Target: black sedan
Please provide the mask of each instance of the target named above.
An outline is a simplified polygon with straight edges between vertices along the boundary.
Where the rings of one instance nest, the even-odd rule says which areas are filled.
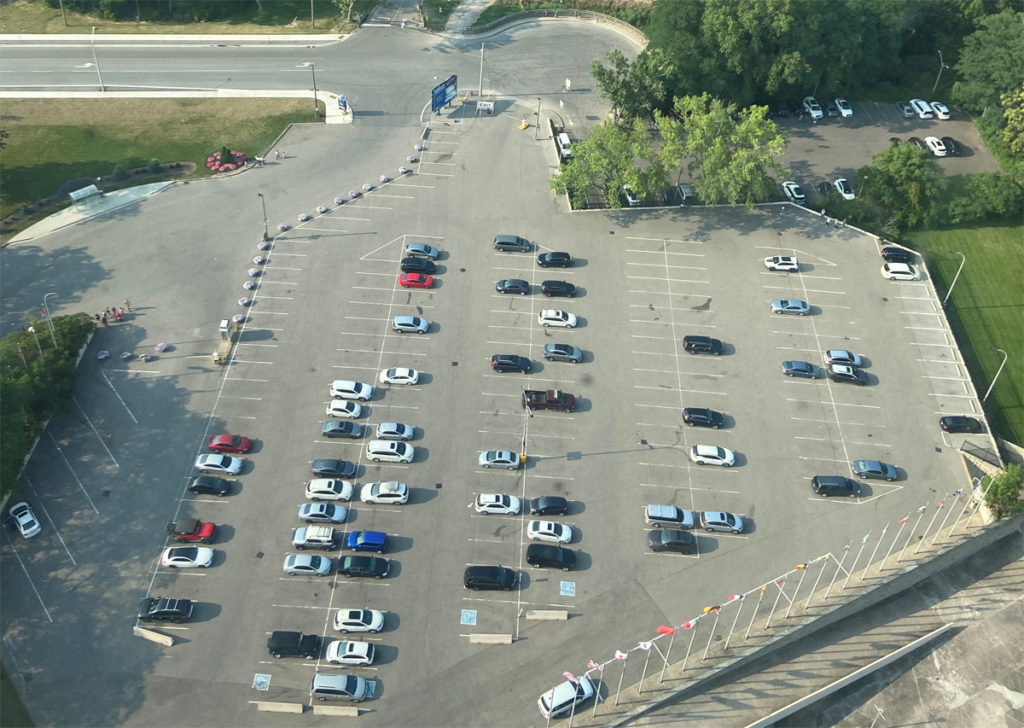
[[[166,621],[171,622],[183,622],[189,620],[194,611],[194,604],[192,600],[156,597],[148,597],[140,600],[138,609],[137,618],[142,622]]]
[[[436,269],[436,265],[430,260],[425,258],[411,257],[403,258],[400,264],[400,268],[402,272],[411,272],[429,274],[435,273]]]
[[[960,156],[960,146],[952,137],[944,136],[941,140],[946,150],[947,156]]]
[[[526,295],[530,290],[530,285],[527,281],[520,279],[504,279],[497,281],[495,287],[497,292],[503,294],[513,294]]]
[[[697,426],[718,429],[723,425],[724,419],[722,414],[716,411],[705,408],[684,408],[682,417],[684,422],[689,426]]]
[[[537,260],[538,265],[543,268],[554,267],[568,268],[572,265],[573,260],[570,254],[566,252],[549,252],[538,255]]]
[[[312,474],[317,477],[330,477],[345,478],[354,476],[357,470],[356,465],[348,461],[336,459],[315,459],[312,464]]]
[[[335,421],[327,422],[322,424],[322,436],[326,438],[360,438],[363,434],[363,428],[360,424],[348,420],[344,421]]]
[[[390,564],[387,559],[373,556],[360,556],[345,556],[339,560],[338,573],[348,577],[365,577],[382,578],[390,572]]]
[[[648,547],[655,552],[695,553],[696,540],[693,534],[686,531],[675,529],[657,529],[649,532],[648,539]]]
[[[188,490],[193,493],[201,494],[216,495],[222,497],[227,495],[231,489],[231,481],[214,476],[203,475],[195,477],[191,480],[188,486]]]
[[[566,515],[568,511],[568,504],[566,498],[559,496],[542,496],[529,500],[529,506],[530,514],[546,516],[555,515]]]
[[[576,292],[576,287],[571,283],[565,281],[551,280],[547,280],[542,283],[541,290],[544,295],[549,297],[553,296],[564,297],[573,297]]]
[[[942,430],[948,433],[980,433],[982,430],[982,425],[977,419],[965,416],[945,416],[940,418],[939,423]]]
[[[915,254],[911,251],[901,248],[892,246],[882,247],[881,255],[886,261],[891,262],[912,263],[915,259]]]

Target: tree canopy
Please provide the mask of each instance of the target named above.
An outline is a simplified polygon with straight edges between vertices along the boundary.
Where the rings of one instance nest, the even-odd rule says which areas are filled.
[[[1001,95],[1011,93],[1021,87],[1022,71],[1024,67],[1024,13],[1007,9],[999,13],[982,19],[978,30],[964,38],[959,60],[955,65],[955,70],[961,78],[953,85],[953,99],[975,113],[980,113],[989,107],[998,105]]]
[[[883,218],[894,220],[900,229],[915,227],[926,221],[941,196],[941,184],[937,164],[928,152],[910,144],[899,143],[891,146],[873,158],[871,164],[861,169],[857,174],[858,196],[881,207]]]
[[[592,63],[591,72],[598,88],[611,104],[613,116],[616,120],[621,117],[627,119],[650,118],[655,110],[663,107],[667,98],[667,82],[676,70],[659,49],[642,51],[632,65],[619,50],[614,49],[606,55],[609,67],[596,60]]]

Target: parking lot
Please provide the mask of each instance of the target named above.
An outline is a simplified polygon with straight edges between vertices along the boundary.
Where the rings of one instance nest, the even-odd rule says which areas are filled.
[[[875,239],[795,208],[638,209],[567,215],[542,183],[557,163],[550,144],[515,129],[520,113],[432,127],[417,171],[339,208],[329,204],[340,183],[282,197],[287,219],[322,202],[334,208],[276,239],[231,363],[223,371],[210,364],[216,319],[151,368],[88,365],[78,397],[84,412],[109,411],[109,427],[141,418],[130,447],[119,436],[108,457],[78,417],[61,420],[28,471],[31,482],[50,482],[54,528],[5,555],[6,642],[38,693],[81,662],[52,663],[60,645],[89,634],[111,646],[97,674],[132,673],[120,694],[83,702],[105,722],[164,724],[178,721],[290,726],[295,718],[256,713],[250,700],[307,701],[313,673],[340,671],[323,660],[273,659],[264,646],[270,630],[289,629],[339,638],[331,623],[338,608],[374,608],[386,613],[383,631],[366,637],[379,647],[375,664],[352,671],[374,681],[361,722],[377,725],[544,725],[533,703],[566,669],[576,672],[725,597],[860,537],[883,518],[896,518],[963,485],[953,438],[938,430],[940,414],[978,414],[967,376],[927,283],[885,281]],[[356,484],[397,479],[411,488],[406,506],[353,503],[343,529],[387,532],[392,572],[384,580],[285,576],[281,568],[314,458],[342,458],[357,463]],[[357,379],[378,387],[358,423],[397,421],[416,426],[416,459],[407,465],[367,462],[362,440],[325,440],[318,435],[334,379]],[[572,572],[530,568],[525,561],[527,516],[477,515],[471,505],[479,493],[567,497],[578,567]],[[694,554],[650,554],[642,511],[649,502],[736,513],[748,524],[741,534],[698,532]],[[239,432],[257,443],[231,497],[192,496],[184,491],[193,457],[214,432]],[[210,279],[183,260],[181,319],[202,302],[232,312],[239,276],[256,252],[252,237],[237,236],[216,253],[233,272]],[[156,567],[167,519],[189,514],[218,524],[213,568],[175,573]],[[197,620],[164,630],[180,640],[169,649],[130,637],[135,599],[147,593],[196,599]],[[866,387],[784,377],[778,363],[798,358],[817,364],[829,348],[849,349],[865,357]],[[868,481],[857,499],[818,498],[808,487],[813,474],[848,474],[851,459],[890,461],[900,473],[896,482]],[[434,289],[397,287],[402,246],[414,240],[442,248]],[[518,570],[520,586],[512,592],[468,592],[461,587],[462,571],[471,564],[500,564]],[[523,411],[522,389],[564,389],[579,398],[575,413]],[[736,452],[735,467],[697,466],[687,456],[694,444],[720,445]],[[527,453],[525,467],[514,471],[481,469],[476,456],[491,448]],[[683,427],[681,409],[690,406],[714,408],[726,417],[720,430]],[[188,188],[178,188],[152,202],[155,218],[181,216],[189,203]],[[531,374],[494,373],[488,363],[494,353],[519,353],[535,363]],[[722,356],[687,355],[680,341],[693,333],[723,340]],[[490,244],[497,233],[519,234],[536,243],[532,253],[497,253]],[[585,354],[580,364],[544,361],[543,346],[551,342],[574,344]],[[536,317],[544,308],[564,308],[580,319],[575,329],[543,328]],[[378,372],[397,365],[419,370],[420,384],[378,386]],[[397,335],[389,326],[395,315],[417,315],[432,322],[428,333]],[[769,301],[792,297],[811,304],[809,316],[772,316]],[[566,279],[579,289],[575,299],[545,298],[538,289],[548,279]],[[535,254],[568,250],[576,260],[569,269],[540,269]],[[768,272],[761,261],[770,254],[799,257],[799,273]],[[527,622],[526,609],[568,609],[568,622]],[[493,284],[504,277],[528,280],[530,295],[500,295]],[[474,633],[512,634],[511,647],[470,644]],[[133,524],[116,540],[99,537],[113,519]],[[341,189],[375,177],[371,159]],[[150,209],[124,226],[154,229]],[[131,408],[143,400],[161,403],[135,415]],[[296,154],[316,139],[292,140]],[[69,618],[84,609],[96,624]],[[40,715],[64,716],[54,705]],[[77,550],[62,549],[58,533]]]

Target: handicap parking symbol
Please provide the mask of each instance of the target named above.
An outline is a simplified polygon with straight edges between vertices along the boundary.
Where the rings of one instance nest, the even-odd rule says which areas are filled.
[[[567,581],[560,581],[560,596],[575,596],[575,582]]]
[[[461,612],[461,624],[473,626],[477,624],[477,610],[463,609]]]
[[[255,674],[252,686],[253,689],[261,691],[268,691],[271,678],[271,674]]]

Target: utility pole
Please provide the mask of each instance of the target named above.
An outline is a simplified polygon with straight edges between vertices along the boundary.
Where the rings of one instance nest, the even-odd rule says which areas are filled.
[[[482,78],[484,59],[484,43],[481,44],[480,59],[479,79],[478,88],[478,97],[482,99]]]

